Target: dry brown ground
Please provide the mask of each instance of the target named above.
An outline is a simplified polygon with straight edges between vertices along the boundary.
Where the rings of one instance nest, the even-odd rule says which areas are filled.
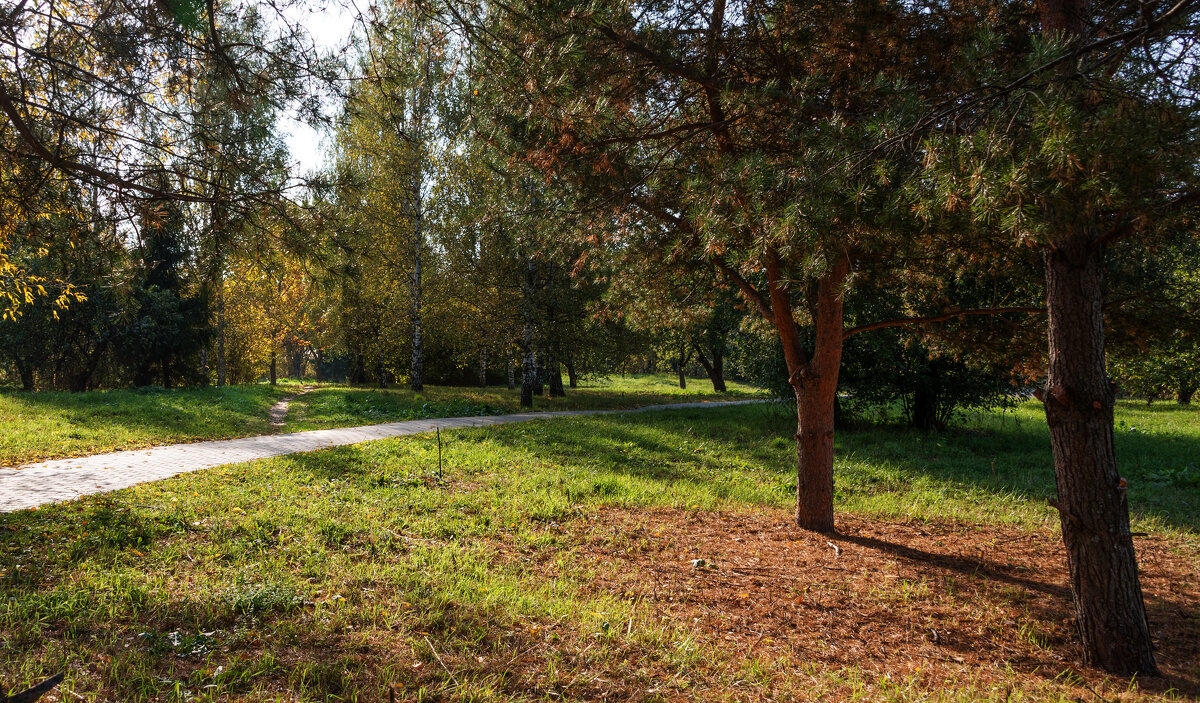
[[[675,510],[628,511],[607,509],[568,525],[550,527],[573,543],[583,563],[591,562],[594,590],[642,600],[654,614],[688,631],[726,658],[725,670],[753,660],[765,661],[785,679],[807,678],[817,685],[825,674],[856,668],[868,679],[885,676],[923,688],[986,688],[990,681],[1085,700],[1129,699],[1166,692],[1167,696],[1200,696],[1200,555],[1194,547],[1155,537],[1137,538],[1143,583],[1163,677],[1140,679],[1136,691],[1096,670],[1078,666],[1082,654],[1075,638],[1067,576],[1058,534],[984,525],[909,524],[844,516],[838,522],[838,536],[828,538],[792,529],[787,512],[706,512]],[[551,554],[525,554],[549,577],[554,568]]]

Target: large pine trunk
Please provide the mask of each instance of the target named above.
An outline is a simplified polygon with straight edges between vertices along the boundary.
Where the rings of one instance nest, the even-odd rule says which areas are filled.
[[[1062,238],[1045,254],[1050,361],[1047,388],[1043,401],[1051,435],[1061,528],[1066,549],[1078,628],[1086,662],[1120,675],[1155,674],[1156,668],[1130,528],[1125,483],[1118,475],[1113,442],[1114,390],[1106,375],[1102,303],[1102,250],[1093,228],[1081,227],[1071,237]]]
[[[844,330],[843,323],[842,285],[844,280],[844,270],[839,268],[819,283],[813,355],[799,373],[790,370],[798,411],[797,443],[798,459],[797,503],[797,523],[801,528],[828,533],[834,530],[833,495],[833,457],[836,396]]]
[[[843,341],[843,288],[849,269],[848,260],[840,257],[817,283],[815,300],[811,301],[815,312],[814,327],[815,337],[811,356],[806,353],[791,311],[791,304],[783,282],[783,272],[776,256],[770,256],[767,267],[774,323],[783,345],[791,384],[796,397],[798,420],[796,436],[798,462],[796,523],[801,528],[819,532],[832,532],[834,528],[833,499],[833,451],[836,396]]]
[[[1061,526],[1067,557],[1078,628],[1086,662],[1118,675],[1153,674],[1157,671],[1140,584],[1126,501],[1126,485],[1117,472],[1113,438],[1114,389],[1106,376],[1102,284],[1103,252],[1093,211],[1078,206],[1087,198],[1069,179],[1062,184],[1067,192],[1058,196],[1071,207],[1047,207],[1053,239],[1045,254],[1050,364],[1043,402],[1051,436]],[[1091,0],[1040,0],[1037,5],[1045,37],[1075,43],[1087,40]],[[1064,90],[1086,111],[1089,99],[1070,84],[1076,80],[1071,62],[1060,67]]]

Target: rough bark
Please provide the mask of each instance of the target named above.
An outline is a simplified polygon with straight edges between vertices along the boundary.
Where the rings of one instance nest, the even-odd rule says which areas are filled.
[[[833,445],[837,380],[840,369],[843,335],[843,286],[848,270],[848,262],[840,258],[817,284],[815,306],[815,340],[811,357],[806,358],[791,311],[776,274],[772,283],[772,306],[776,313],[776,327],[784,341],[790,381],[796,396],[798,412],[797,441],[798,466],[796,522],[801,528],[822,532],[834,531],[833,500]]]
[[[513,390],[515,387],[515,376],[513,359],[511,350],[506,350],[506,377],[508,390]]]
[[[486,347],[481,346],[479,352],[479,385],[482,389],[487,387],[487,367],[488,357]]]
[[[1151,674],[1157,671],[1139,578],[1128,513],[1125,481],[1118,476],[1113,441],[1114,388],[1106,376],[1102,306],[1102,253],[1093,227],[1083,227],[1072,236],[1060,238],[1045,254],[1050,361],[1044,405],[1051,436],[1061,528],[1066,549],[1078,629],[1087,663],[1120,675]]]
[[[808,289],[816,296],[808,301],[814,316],[815,338],[812,356],[808,355],[791,310],[790,285],[777,252],[769,248],[764,253],[764,266],[767,276],[768,292],[766,296],[734,269],[718,259],[713,261],[741,291],[747,302],[774,326],[780,338],[797,405],[797,498],[796,521],[800,528],[823,532],[833,531],[833,479],[832,464],[837,381],[845,332],[843,322],[843,288],[849,272],[849,260],[842,255],[832,262],[829,271]]]
[[[1125,481],[1118,476],[1113,439],[1114,388],[1106,376],[1103,316],[1103,253],[1094,212],[1087,209],[1048,205],[1046,211],[1052,235],[1045,257],[1050,364],[1043,401],[1051,436],[1061,527],[1066,548],[1078,629],[1087,663],[1120,675],[1157,673],[1129,523]],[[1071,42],[1085,40],[1091,8],[1088,0],[1038,0],[1038,7],[1044,36]],[[1067,63],[1061,73],[1064,82],[1075,80]],[[1076,199],[1062,197],[1062,202],[1083,201],[1088,197],[1081,193]],[[1084,106],[1087,96],[1074,96]],[[1069,181],[1062,184],[1067,190],[1076,186]]]

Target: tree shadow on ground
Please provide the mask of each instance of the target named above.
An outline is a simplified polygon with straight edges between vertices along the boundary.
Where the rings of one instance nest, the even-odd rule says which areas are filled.
[[[982,431],[949,430],[937,433],[922,433],[913,430],[885,427],[841,433],[838,439],[839,455],[834,466],[858,474],[857,489],[872,491],[871,475],[880,467],[903,485],[904,479],[921,476],[1007,498],[1014,497],[1037,505],[1056,494],[1049,436],[1044,424],[1026,422]],[[1117,431],[1115,438],[1119,471],[1129,484],[1130,511],[1135,517],[1151,518],[1169,526],[1200,532],[1200,461],[1200,436]]]
[[[1048,623],[1073,621],[1074,613],[1064,560],[1058,556],[1056,539],[1043,540],[1037,572],[996,548],[998,559],[988,556],[989,543],[978,545],[979,554],[972,556],[922,548],[877,536],[857,534],[852,530],[834,535],[832,539],[843,544],[853,544],[909,563],[971,578],[981,578],[1041,595],[1026,602],[1025,609],[1040,621]],[[1186,578],[1191,557],[1181,555],[1171,556],[1174,550],[1160,542],[1144,543],[1139,545],[1142,555],[1141,580],[1158,662],[1162,666],[1168,686],[1188,695],[1200,694],[1200,667],[1194,666],[1200,658],[1200,602],[1179,597],[1174,587],[1181,577]],[[1083,655],[1071,629],[1072,640],[1057,644],[1070,650],[1071,660],[1078,661]],[[966,651],[990,644],[986,642],[964,642],[959,649]]]
[[[845,517],[839,521],[839,535],[822,535],[796,529],[782,511],[744,512],[603,509],[576,523],[581,562],[597,564],[594,588],[600,591],[632,593],[648,602],[652,613],[687,625],[693,633],[726,651],[784,661],[783,668],[842,671],[859,667],[900,679],[915,666],[933,681],[948,683],[971,671],[971,682],[989,683],[1006,672],[1068,689],[1047,699],[1071,699],[1088,693],[1062,674],[1075,671],[1094,684],[1106,679],[1102,672],[1082,667],[1070,596],[1056,535],[985,526],[961,528]],[[1197,578],[1195,554],[1180,555],[1170,541],[1160,540],[1140,545],[1150,561],[1144,576],[1150,620],[1165,678],[1139,681],[1144,690],[1200,694],[1200,593],[1179,593],[1177,583]],[[1024,695],[1033,693],[1017,680]],[[1110,682],[1119,689],[1128,682]]]
[[[188,529],[180,520],[150,515],[105,494],[30,510],[0,514],[0,582],[5,588],[43,590],[52,587],[74,568],[85,561],[97,564],[114,563],[130,550],[145,551],[162,538]]]

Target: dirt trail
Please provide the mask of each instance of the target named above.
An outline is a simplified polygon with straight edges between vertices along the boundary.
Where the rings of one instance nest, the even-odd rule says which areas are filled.
[[[270,425],[274,427],[281,427],[285,425],[290,402],[300,396],[308,393],[316,388],[313,386],[303,386],[300,392],[283,398],[270,408],[269,415]]]

